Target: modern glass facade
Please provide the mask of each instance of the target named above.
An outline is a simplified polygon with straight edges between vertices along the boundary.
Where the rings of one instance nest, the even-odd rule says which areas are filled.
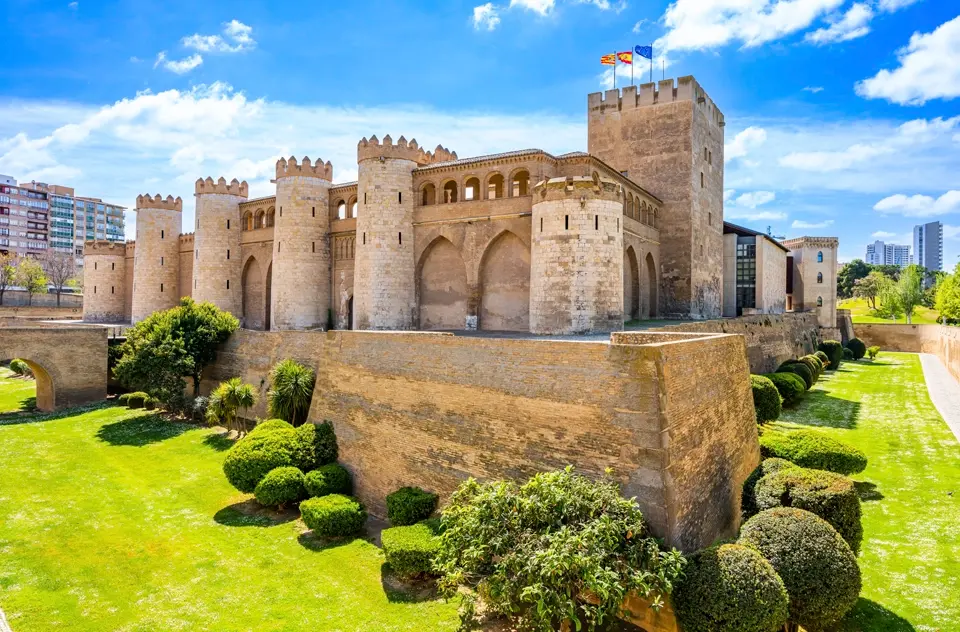
[[[756,237],[738,236],[736,248],[736,306],[737,316],[742,315],[744,308],[756,309],[756,277],[757,273],[756,256]]]

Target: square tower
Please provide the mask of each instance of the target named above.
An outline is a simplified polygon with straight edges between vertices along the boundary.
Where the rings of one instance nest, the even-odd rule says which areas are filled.
[[[661,247],[660,314],[674,318],[713,318],[721,316],[723,264],[724,116],[692,76],[622,89],[588,95],[588,151],[664,201],[660,223]]]
[[[783,245],[790,250],[791,263],[787,271],[792,291],[790,302],[794,311],[817,311],[820,327],[836,328],[838,251],[839,240],[835,237],[800,237],[784,241]]]

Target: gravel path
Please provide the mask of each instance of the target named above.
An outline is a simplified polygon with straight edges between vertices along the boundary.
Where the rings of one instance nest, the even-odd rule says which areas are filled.
[[[7,623],[6,619],[2,610],[0,610],[0,632],[11,632],[11,629]]]
[[[956,437],[960,442],[960,385],[948,371],[938,356],[931,354],[922,353],[919,354],[930,397],[932,401]]]

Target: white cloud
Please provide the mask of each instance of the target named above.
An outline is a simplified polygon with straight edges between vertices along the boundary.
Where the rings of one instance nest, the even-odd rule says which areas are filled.
[[[801,89],[804,91],[810,92],[814,94],[816,94],[823,91],[825,89],[821,86],[808,86]]]
[[[786,213],[778,211],[758,211],[747,209],[742,209],[733,207],[724,209],[724,218],[730,220],[767,221],[781,221],[787,219]]]
[[[749,152],[760,147],[766,142],[767,134],[763,128],[751,126],[736,134],[733,140],[725,145],[724,150],[724,156],[726,161],[730,161],[739,158],[743,158],[747,156]]]
[[[856,93],[867,99],[881,98],[902,105],[922,105],[930,100],[940,98],[947,100],[960,96],[960,15],[952,20],[941,25],[931,33],[913,33],[908,45],[897,52],[900,66],[893,70],[883,69],[874,76],[856,84]]]
[[[641,32],[643,25],[649,20],[645,19],[641,19],[635,23],[631,30],[634,34],[638,34]]]
[[[811,42],[818,45],[852,40],[866,35],[870,32],[869,23],[875,15],[870,5],[858,2],[853,4],[839,19],[831,21],[829,26],[809,33],[805,36],[805,41]]]
[[[943,224],[943,234],[945,239],[956,240],[960,240],[960,226],[955,226]]]
[[[809,222],[801,220],[796,220],[791,224],[791,228],[796,229],[821,229],[826,228],[834,224],[834,220],[826,220],[819,222]]]
[[[910,6],[918,2],[920,0],[880,0],[877,5],[880,10],[887,12],[893,12]]]
[[[128,60],[132,63],[140,63],[144,60],[136,56],[131,56]]]
[[[75,1],[68,3],[68,8],[74,10],[78,9],[79,3]]]
[[[877,239],[883,240],[884,239],[888,239],[896,236],[896,233],[885,231],[877,231],[873,233],[872,232],[871,236]]]
[[[161,67],[177,74],[184,74],[194,69],[202,64],[203,60],[202,56],[198,54],[194,54],[188,57],[178,60],[169,60],[165,51],[161,51],[158,55],[154,64],[154,68]]]
[[[486,30],[491,31],[495,29],[500,22],[500,20],[497,9],[490,1],[486,4],[474,7],[473,14],[473,25],[476,30]]]
[[[929,217],[943,215],[960,211],[960,190],[951,190],[936,198],[930,196],[917,194],[909,197],[902,194],[898,194],[886,197],[875,204],[874,209],[885,214],[898,214],[910,217]]]
[[[773,201],[776,197],[775,193],[771,191],[756,191],[745,193],[736,198],[734,202],[738,207],[749,208],[753,209]]]
[[[535,12],[541,15],[547,15],[555,6],[555,0],[510,0],[510,8],[519,7]]]
[[[235,19],[223,24],[223,35],[207,35],[195,34],[184,37],[181,41],[183,46],[202,52],[236,53],[251,49],[256,46],[256,41],[251,37],[253,28]]]

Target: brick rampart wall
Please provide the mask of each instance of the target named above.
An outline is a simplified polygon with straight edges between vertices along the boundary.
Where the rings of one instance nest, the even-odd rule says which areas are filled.
[[[31,301],[27,292],[22,290],[13,290],[7,289],[3,295],[3,302],[0,307],[4,308],[9,307],[27,307],[28,305],[32,307],[57,307],[57,298],[55,294],[34,294]],[[60,304],[61,308],[71,307],[72,308],[82,308],[83,304],[83,296],[79,294],[61,294],[61,299]]]
[[[868,346],[879,346],[882,350],[934,354],[939,356],[953,376],[960,382],[960,328],[936,325],[854,324],[855,335]]]

